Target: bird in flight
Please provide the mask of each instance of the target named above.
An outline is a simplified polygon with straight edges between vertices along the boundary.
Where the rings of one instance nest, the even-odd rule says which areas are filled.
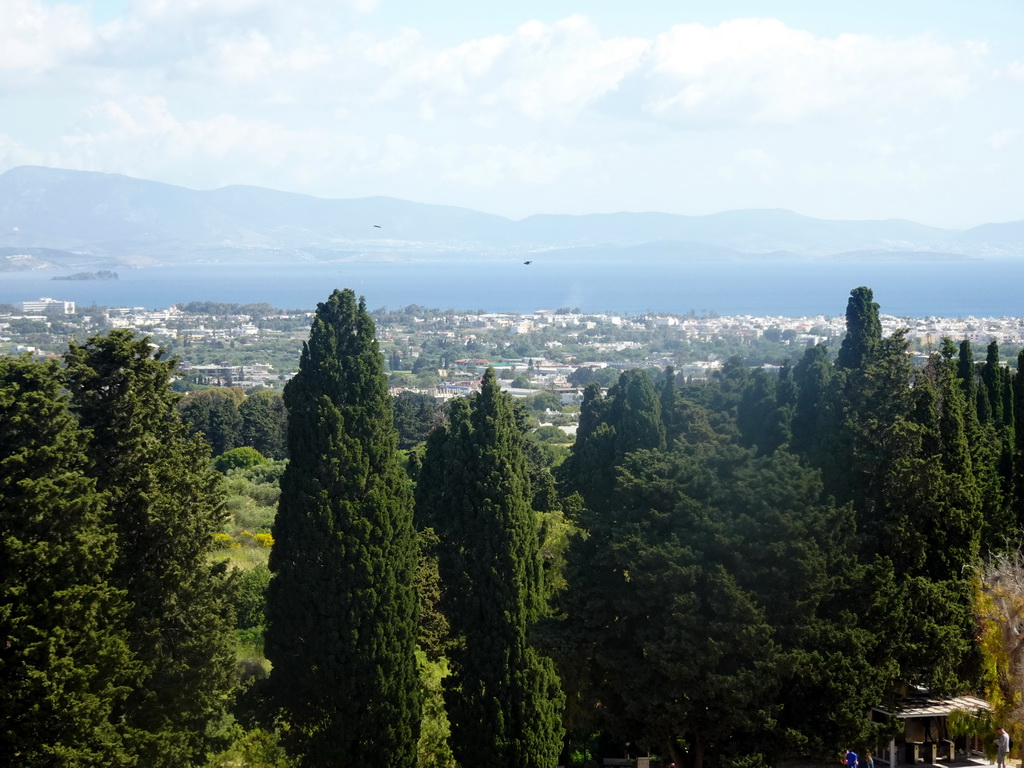
[[[529,260],[522,262],[526,265],[528,265],[532,263],[533,262]]]
[[[381,228],[381,225],[377,224],[374,224],[373,227],[377,228]]]

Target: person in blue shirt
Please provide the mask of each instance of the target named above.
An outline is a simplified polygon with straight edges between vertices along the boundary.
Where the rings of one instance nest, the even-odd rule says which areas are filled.
[[[846,750],[842,762],[847,768],[858,768],[858,757],[856,753],[850,750]]]

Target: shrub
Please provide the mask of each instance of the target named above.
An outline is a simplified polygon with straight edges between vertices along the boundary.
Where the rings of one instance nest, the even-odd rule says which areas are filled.
[[[266,565],[258,565],[246,570],[235,570],[235,576],[234,604],[236,615],[236,627],[240,629],[262,628],[265,623],[265,592],[270,580],[270,571]]]
[[[214,459],[213,465],[216,470],[226,474],[230,469],[245,468],[270,462],[256,449],[249,447],[241,447],[227,451]]]

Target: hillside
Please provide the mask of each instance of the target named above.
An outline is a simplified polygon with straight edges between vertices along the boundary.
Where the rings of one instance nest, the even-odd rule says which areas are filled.
[[[101,267],[203,262],[278,263],[305,261],[427,259],[437,256],[496,257],[511,253],[590,254],[597,258],[630,258],[636,255],[669,259],[823,258],[847,254],[871,254],[871,258],[947,259],[1018,255],[1024,247],[1024,222],[985,225],[963,232],[934,228],[903,220],[839,221],[815,219],[784,210],[738,210],[703,216],[687,216],[652,212],[579,215],[536,215],[517,221],[472,210],[379,197],[334,200],[245,186],[202,191],[118,175],[20,166],[0,175],[0,269]]]

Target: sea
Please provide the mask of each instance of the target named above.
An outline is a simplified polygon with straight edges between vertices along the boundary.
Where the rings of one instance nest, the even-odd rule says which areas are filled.
[[[214,264],[117,269],[117,281],[53,281],[56,271],[0,272],[0,304],[47,298],[76,302],[81,309],[93,305],[158,309],[190,301],[246,303],[266,302],[281,309],[313,309],[336,288],[351,288],[364,297],[369,308],[399,308],[414,304],[441,309],[526,313],[541,309],[578,308],[586,312],[634,315],[648,313],[742,315],[792,317],[841,316],[851,289],[862,285],[871,288],[883,314],[912,318],[1024,317],[1024,259],[952,261],[790,261],[674,262],[550,260],[535,257],[529,265],[519,260],[375,262],[305,262],[286,266]]]

